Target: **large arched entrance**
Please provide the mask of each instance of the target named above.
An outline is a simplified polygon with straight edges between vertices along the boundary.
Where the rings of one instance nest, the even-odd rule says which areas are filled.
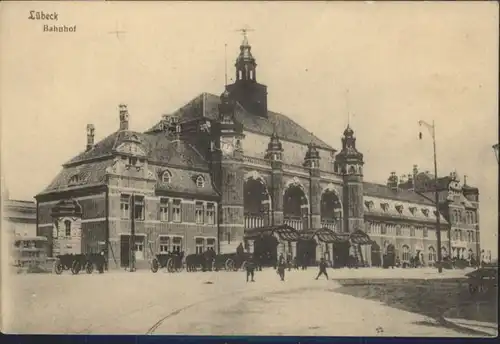
[[[251,176],[244,182],[244,206],[245,228],[256,228],[265,226],[270,215],[270,199],[268,191],[262,177],[256,176]]]
[[[308,210],[308,201],[302,186],[295,183],[288,186],[285,191],[283,197],[283,207],[284,223],[295,229],[299,231],[303,229],[307,226]]]
[[[321,199],[321,226],[332,230],[336,232],[341,232],[342,222],[342,206],[339,198],[337,194],[334,190],[328,189],[323,192]]]

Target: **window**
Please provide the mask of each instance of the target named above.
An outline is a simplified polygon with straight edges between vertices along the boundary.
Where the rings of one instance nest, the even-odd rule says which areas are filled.
[[[66,220],[64,221],[65,227],[65,235],[66,237],[70,237],[71,235],[71,222],[70,220]]]
[[[409,209],[412,215],[415,215],[416,209],[416,207],[410,207]]]
[[[387,232],[387,228],[385,224],[381,224],[381,229],[380,233],[383,235],[385,235]]]
[[[130,196],[128,195],[121,195],[120,200],[120,205],[121,219],[129,219],[130,214],[129,209]]]
[[[435,262],[436,260],[436,253],[435,249],[431,246],[430,245],[428,252],[428,258],[429,262]]]
[[[164,172],[163,171],[162,178],[162,182],[165,183],[169,183],[171,182],[171,178],[172,178],[171,174],[168,170]]]
[[[159,247],[160,253],[165,253],[169,252],[170,238],[171,237],[165,236],[160,236],[159,241]]]
[[[181,222],[181,200],[177,200],[174,200],[172,206],[172,221],[175,222]]]
[[[195,246],[196,254],[201,254],[203,253],[204,243],[204,239],[202,238],[196,238],[195,241]]]
[[[424,215],[424,216],[428,217],[429,214],[429,210],[426,208],[424,208],[421,210]]]
[[[425,228],[424,226],[423,231],[423,236],[424,238],[428,237],[428,228]]]
[[[163,221],[169,221],[169,200],[166,198],[160,198],[160,220]]]
[[[397,225],[399,226],[396,226],[396,236],[401,236],[402,234],[402,230],[401,226]]]
[[[79,177],[76,173],[75,175],[71,176],[69,182],[69,184],[75,184],[79,183]]]
[[[460,241],[464,241],[463,238],[463,232],[460,230],[458,231],[459,235],[459,239]]]
[[[415,237],[415,227],[410,227],[410,235],[411,237]]]
[[[174,237],[172,241],[172,251],[175,252],[181,252],[182,250],[182,238],[180,237]]]
[[[396,205],[395,207],[399,214],[402,214],[403,210],[403,205]]]
[[[204,187],[205,183],[205,181],[203,177],[202,176],[198,176],[196,180],[196,183],[197,187],[202,188]]]
[[[227,243],[228,244],[232,243],[231,242],[231,234],[232,233],[228,232],[226,233]]]
[[[405,261],[409,261],[410,259],[410,254],[409,247],[407,245],[403,245],[402,250],[402,260]]]
[[[134,219],[139,220],[144,220],[144,197],[140,196],[135,196],[134,199]]]
[[[204,207],[203,202],[196,202],[195,209],[195,222],[198,224],[203,224],[204,222],[203,213],[204,215]]]
[[[206,246],[207,250],[215,250],[215,239],[213,238],[209,238],[207,239],[206,240]]]
[[[212,203],[207,203],[206,212],[207,223],[210,224],[215,224],[215,205]]]
[[[144,260],[145,256],[144,255],[144,237],[140,236],[135,238],[136,241],[134,247],[135,252],[135,256],[136,260]]]
[[[471,231],[471,242],[475,242],[475,235],[474,231]]]
[[[130,157],[129,160],[129,165],[132,166],[136,166],[137,164],[137,158],[133,157]]]

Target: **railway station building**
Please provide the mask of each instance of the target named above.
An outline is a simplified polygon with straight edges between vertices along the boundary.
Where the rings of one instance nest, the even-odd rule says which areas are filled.
[[[235,82],[225,88],[220,96],[207,93],[200,94],[172,114],[160,116],[158,123],[144,133],[129,129],[129,116],[137,115],[125,105],[118,106],[116,131],[94,143],[95,127],[88,124],[86,142],[82,142],[82,152],[63,164],[61,171],[45,189],[36,195],[37,234],[46,236],[51,243],[51,255],[105,251],[110,267],[127,266],[130,249],[136,252],[137,265],[146,264],[155,253],[180,250],[188,254],[202,252],[210,248],[222,253],[235,252],[238,245],[243,244],[246,250],[253,252],[258,238],[269,236],[275,238],[275,254],[283,253],[295,256],[307,252],[312,264],[322,257],[333,260],[339,247],[339,238],[362,233],[370,241],[363,244],[359,253],[366,265],[379,266],[386,251],[391,247],[403,263],[418,253],[426,265],[435,262],[438,248],[447,256],[466,258],[479,255],[479,192],[453,173],[439,179],[435,186],[434,176],[415,167],[404,180],[392,172],[385,185],[364,181],[365,166],[362,153],[357,149],[354,128],[331,129],[338,132],[340,147],[333,148],[285,115],[267,108],[268,87],[257,80],[257,66],[248,39],[244,37],[235,65]],[[437,247],[435,217],[440,215],[442,247]],[[437,211],[433,199],[436,187],[439,193],[439,207]]]

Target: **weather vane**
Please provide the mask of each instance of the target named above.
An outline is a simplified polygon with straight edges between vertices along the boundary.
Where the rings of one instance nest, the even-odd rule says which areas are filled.
[[[247,32],[252,31],[253,31],[255,30],[251,28],[247,25],[246,24],[243,28],[235,30],[236,31],[241,32],[244,37],[246,37],[247,33]]]

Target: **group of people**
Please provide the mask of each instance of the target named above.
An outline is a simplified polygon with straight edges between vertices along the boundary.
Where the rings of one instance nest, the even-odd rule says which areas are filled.
[[[287,268],[290,272],[292,264],[290,255],[286,261],[283,255],[284,254],[280,254],[275,268],[279,276],[281,281],[285,281],[285,272]],[[247,282],[255,282],[255,270],[262,268],[255,263],[255,259],[253,257],[247,261],[246,266],[246,278]],[[321,258],[319,265],[319,271],[316,280],[318,280],[320,276],[324,275],[328,279],[329,279],[327,271],[327,263],[325,259]],[[294,265],[296,269],[298,269],[298,265],[295,259]],[[301,267],[304,269],[306,268],[305,264]]]

